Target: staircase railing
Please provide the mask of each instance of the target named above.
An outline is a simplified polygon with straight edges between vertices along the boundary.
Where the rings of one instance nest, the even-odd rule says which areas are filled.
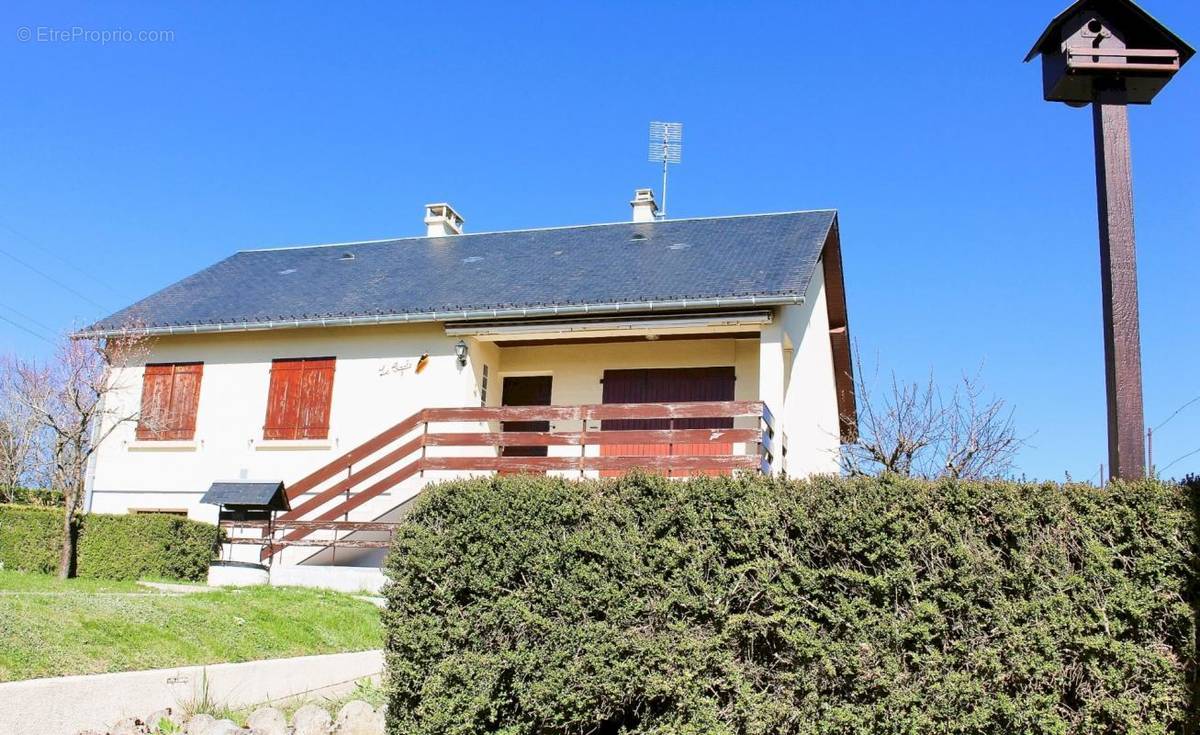
[[[285,531],[272,545],[264,539],[263,560],[287,547],[297,545],[315,531],[348,526],[348,513],[419,473],[491,471],[505,473],[562,471],[606,473],[640,468],[677,475],[696,473],[725,473],[740,470],[770,472],[775,462],[776,446],[773,415],[762,401],[718,401],[708,402],[445,408],[424,408],[290,485],[287,496],[293,502],[313,492],[276,519],[275,528]],[[554,423],[548,431],[504,431],[504,421]],[[485,423],[483,430],[430,431],[431,424]],[[604,421],[650,421],[659,428],[604,428]],[[483,448],[491,451],[477,455],[445,454],[447,448]],[[529,456],[529,448],[547,448],[542,456]],[[506,456],[505,450],[517,447],[521,456]],[[562,430],[563,423],[576,423],[577,430]],[[548,447],[574,448],[552,453]]]

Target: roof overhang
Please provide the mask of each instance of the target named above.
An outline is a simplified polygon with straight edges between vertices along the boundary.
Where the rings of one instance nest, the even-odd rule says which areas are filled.
[[[1180,63],[1186,63],[1196,52],[1190,45],[1136,3],[1129,0],[1106,0],[1102,3],[1095,0],[1077,0],[1052,19],[1029,51],[1024,60],[1027,64],[1040,54],[1049,52],[1060,43],[1056,37],[1062,24],[1085,7],[1094,5],[1105,6],[1105,10],[1112,12],[1114,8],[1123,15],[1140,22],[1162,37],[1165,42],[1180,50]]]
[[[439,322],[540,318],[589,315],[609,315],[651,312],[655,313],[778,306],[804,303],[803,294],[777,294],[772,295],[713,297],[589,304],[572,304],[484,309],[459,311],[455,310],[355,316],[333,316],[296,319],[273,319],[173,325],[138,325],[122,328],[80,330],[72,336],[78,338],[104,338],[128,336],[158,336],[221,333],[326,327],[384,325]]]
[[[653,314],[633,315],[622,318],[596,317],[570,317],[555,319],[536,319],[519,321],[450,322],[445,325],[445,333],[449,336],[471,336],[481,340],[499,342],[533,340],[585,339],[636,335],[649,337],[700,334],[732,334],[756,331],[773,320],[772,312],[765,310],[749,310],[700,313]]]
[[[856,388],[848,322],[839,227],[835,217],[823,247],[821,261],[826,292],[826,302],[829,325],[829,336],[834,372],[835,387],[840,423],[839,431],[842,442],[851,443],[858,439]]]

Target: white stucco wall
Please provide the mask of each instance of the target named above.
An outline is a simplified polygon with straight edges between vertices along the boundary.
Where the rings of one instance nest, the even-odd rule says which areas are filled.
[[[828,314],[822,270],[817,268],[802,305],[780,307],[778,322],[783,338],[783,378],[785,386],[780,430],[786,435],[788,450],[782,468],[791,476],[839,472],[837,456],[840,444],[839,417],[832,350],[830,341]]]
[[[805,305],[780,309],[759,340],[724,338],[540,345],[509,347],[468,337],[469,365],[460,369],[453,354],[457,337],[447,337],[439,324],[293,330],[158,338],[145,362],[204,362],[204,370],[193,442],[138,442],[132,422],[118,427],[97,452],[89,499],[92,512],[122,513],[138,509],[180,509],[199,520],[215,522],[218,508],[197,503],[212,482],[226,480],[281,481],[290,484],[425,407],[479,405],[482,365],[489,366],[488,405],[500,406],[505,376],[552,374],[552,403],[565,405],[602,402],[604,369],[734,366],[736,400],[767,400],[788,438],[790,454],[775,465],[793,474],[836,471],[837,413],[823,289],[818,276]],[[272,360],[277,358],[336,356],[328,440],[266,441],[262,439]],[[426,482],[450,477],[454,473],[427,471],[372,499],[351,514],[352,520],[376,520],[414,496]],[[117,380],[125,389],[113,398],[120,413],[140,403],[143,367],[133,365]],[[382,553],[338,551],[336,563],[376,565]],[[491,447],[429,447],[428,455],[491,453]],[[313,549],[285,550],[283,563],[295,563],[310,556]],[[252,560],[256,547],[241,545],[231,559]],[[482,426],[437,424],[433,431],[469,431]],[[426,351],[431,358],[421,374],[415,372],[418,357]],[[551,454],[565,455],[580,451],[573,447],[550,447]],[[576,431],[579,426],[562,424],[551,428]],[[755,426],[757,420],[744,418],[738,425]]]
[[[478,406],[482,365],[489,365],[488,405],[500,405],[505,376],[547,374],[554,376],[552,401],[557,404],[601,403],[603,370],[613,368],[734,366],[737,377],[735,397],[747,401],[758,397],[758,345],[753,339],[672,340],[594,344],[506,347],[471,339],[468,367],[459,369],[453,356],[456,338],[446,337],[439,324],[169,337],[157,340],[145,362],[203,361],[204,371],[193,442],[137,442],[133,423],[123,424],[102,444],[97,456],[90,498],[91,511],[113,513],[145,508],[181,509],[197,520],[216,521],[217,508],[196,502],[212,482],[224,480],[294,481],[426,406]],[[335,355],[336,359],[328,440],[264,441],[262,437],[272,358]],[[375,518],[408,499],[426,482],[451,475],[432,471],[404,483],[368,503],[354,514],[357,519]],[[124,413],[140,401],[142,367],[134,366],[117,380],[125,389],[115,397],[114,413]],[[430,447],[429,455],[478,453],[489,449]],[[430,352],[429,366],[418,375],[414,365],[422,352]],[[439,432],[478,427],[437,424]],[[556,453],[574,451],[566,447],[554,447]]]
[[[447,337],[439,325],[297,330],[169,337],[157,340],[146,362],[205,362],[193,442],[138,442],[132,422],[120,426],[98,450],[90,498],[92,511],[119,513],[141,508],[185,508],[193,519],[216,521],[217,508],[196,503],[212,481],[241,479],[292,482],[426,406],[478,406],[479,369],[495,348],[470,340],[472,360],[465,369],[457,367],[453,344],[458,340]],[[335,355],[329,440],[266,441],[262,439],[272,358]],[[411,480],[363,507],[362,518],[384,512],[413,494]],[[118,378],[125,390],[113,399],[135,407],[140,400],[142,367],[128,367],[129,376]],[[430,354],[429,364],[421,374],[414,372],[417,359],[424,351]]]

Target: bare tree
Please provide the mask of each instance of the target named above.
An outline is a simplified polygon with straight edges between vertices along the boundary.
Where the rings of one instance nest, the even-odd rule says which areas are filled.
[[[977,376],[964,375],[947,397],[938,387],[932,375],[923,383],[899,381],[893,373],[887,388],[880,395],[869,383],[860,357],[856,355],[857,371],[858,438],[853,443],[842,445],[841,460],[843,470],[852,475],[889,473],[930,478],[942,477],[972,479],[1005,474],[1012,469],[1015,457],[1024,442],[1016,433],[1012,411],[1001,398],[986,398]]]
[[[47,445],[48,476],[64,496],[65,510],[58,573],[64,579],[72,574],[79,512],[82,505],[88,464],[97,449],[122,424],[138,419],[140,405],[127,405],[111,396],[127,387],[120,383],[121,370],[145,355],[146,339],[132,332],[131,336],[106,341],[64,338],[50,361],[14,360],[12,365],[13,395],[16,401],[34,416],[41,430],[45,432]]]
[[[964,375],[945,406],[944,421],[945,428],[942,454],[944,461],[942,474],[954,478],[977,478],[1006,474],[1012,469],[1016,454],[1024,444],[1024,440],[1017,436],[1013,418],[1014,410],[1008,407],[1003,399],[985,396],[978,374],[973,377]]]
[[[14,361],[10,358],[0,359],[0,501],[13,502],[16,488],[37,484],[37,470],[42,467],[43,434],[37,415],[23,402],[18,399],[16,392],[17,385]]]

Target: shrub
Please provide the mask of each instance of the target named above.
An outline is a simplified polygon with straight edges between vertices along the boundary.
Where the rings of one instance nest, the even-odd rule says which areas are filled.
[[[76,576],[121,580],[147,578],[162,578],[184,580],[203,580],[219,543],[219,530],[215,526],[169,515],[114,515],[88,514],[81,516],[76,563]],[[0,560],[6,568],[48,573],[56,570],[60,551],[63,514],[62,509],[1,505],[0,510]]]
[[[1105,487],[1001,482],[926,482],[893,478],[782,480],[763,478],[698,478],[682,482],[634,474],[616,481],[574,482],[537,476],[456,481],[432,488],[398,531],[388,565],[387,656],[390,733],[1067,733],[1179,731],[1189,716],[1196,662],[1197,543],[1191,498],[1181,486],[1149,482]]]
[[[64,505],[64,494],[60,491],[48,489],[16,487],[0,488],[0,503],[8,503],[50,507]]]
[[[185,580],[203,580],[218,547],[219,533],[217,526],[190,520],[184,517],[160,514],[122,515],[88,514],[83,519],[77,554],[77,576],[111,579],[163,578]]]
[[[0,509],[0,564],[5,568],[31,572],[50,573],[56,570],[60,553],[63,515],[61,510],[15,505],[1,504]]]

